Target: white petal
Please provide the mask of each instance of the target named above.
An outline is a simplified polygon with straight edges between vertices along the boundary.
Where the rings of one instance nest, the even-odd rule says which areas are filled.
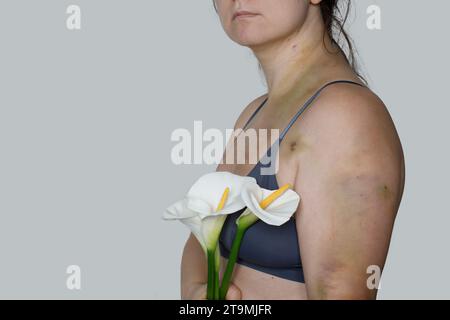
[[[225,171],[219,171],[206,174],[199,178],[188,191],[187,198],[193,199],[200,199],[209,204],[211,208],[215,211],[219,203],[226,186],[230,189],[227,200],[228,205],[236,201],[240,200],[240,196],[243,184],[250,183],[256,183],[256,180],[252,177],[236,175]],[[229,210],[232,210],[236,207],[233,207]],[[202,213],[205,214],[204,210]]]
[[[184,219],[187,218],[192,217],[197,215],[197,213],[191,210],[187,207],[187,203],[185,198],[173,204],[167,208],[166,209],[163,215],[163,219],[168,220]]]
[[[204,236],[202,230],[202,219],[198,216],[196,212],[192,211],[187,208],[185,199],[177,202],[167,208],[163,216],[164,219],[169,220],[178,220],[187,226],[198,240],[204,250],[206,250],[206,245]]]
[[[179,220],[188,227],[197,239],[201,245],[204,251],[206,252],[206,240],[204,236],[203,229],[203,221],[197,216],[189,218]]]
[[[223,216],[217,216],[207,217],[202,220],[202,227],[201,225],[203,237],[205,239],[205,243],[207,248],[212,249],[216,248],[217,242],[219,238],[226,216],[222,215]]]
[[[298,207],[299,203],[301,199],[299,194],[292,190],[288,189],[278,198],[268,206],[265,210],[270,212],[275,215],[282,215],[287,214],[291,216],[294,214]],[[265,189],[263,191],[265,197],[271,194],[273,191]]]
[[[211,205],[211,204],[203,200],[204,199],[189,197],[187,195],[186,200],[186,206],[191,210],[197,212],[200,217],[203,218],[207,216],[211,216],[214,211],[214,209]]]
[[[231,201],[227,201],[225,206],[220,210],[222,213],[223,214],[231,214],[236,212],[242,209],[246,206],[241,196],[240,196]]]
[[[274,191],[262,188],[258,190],[254,187],[251,188],[246,188],[242,194],[243,201],[245,202],[248,209],[267,224],[279,226],[287,222],[294,213],[298,206],[300,199],[299,195],[294,190],[287,190],[278,198],[265,209],[261,209],[260,202]]]
[[[245,207],[245,203],[243,201],[241,197],[240,197],[231,202],[227,201],[228,205],[225,205],[223,209],[218,211],[214,211],[212,207],[206,202],[201,199],[191,198],[187,198],[187,207],[191,210],[196,212],[202,219],[211,216],[227,215],[228,214],[234,213],[240,210]]]

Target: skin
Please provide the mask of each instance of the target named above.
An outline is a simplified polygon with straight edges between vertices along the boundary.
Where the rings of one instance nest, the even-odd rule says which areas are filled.
[[[370,89],[341,83],[327,87],[291,128],[280,146],[277,179],[280,186],[289,182],[301,197],[300,205],[295,213],[300,248],[306,283],[300,283],[280,278],[237,264],[232,279],[233,284],[228,299],[375,299],[378,291],[367,287],[369,265],[378,265],[382,271],[385,263],[395,219],[403,193],[405,174],[403,151],[396,129],[385,105]],[[320,11],[320,0],[215,0],[221,23],[228,37],[238,44],[250,48],[260,62],[267,81],[268,93],[252,101],[242,112],[235,124],[235,130],[242,127],[265,97],[269,98],[263,109],[250,123],[248,128],[261,129],[284,129],[300,107],[323,84],[340,78],[361,82],[344,57],[333,45],[327,35],[323,41],[324,26]],[[182,262],[182,298],[191,299],[202,298],[206,280],[206,264],[199,244],[191,234],[186,244]],[[227,171],[246,176],[256,163],[232,164],[224,162],[217,167],[217,171]],[[259,13],[255,17],[233,20],[232,16],[238,9]],[[235,139],[230,139],[224,154],[235,145]],[[267,150],[260,147],[257,159]],[[226,265],[226,259],[222,258],[222,266]]]

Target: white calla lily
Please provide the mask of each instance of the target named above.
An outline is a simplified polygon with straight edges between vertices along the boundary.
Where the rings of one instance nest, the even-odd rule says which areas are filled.
[[[197,180],[189,190],[185,198],[168,207],[162,217],[167,220],[179,220],[187,226],[195,236],[201,245],[207,257],[208,263],[208,299],[217,299],[219,296],[219,271],[220,255],[218,247],[218,242],[223,225],[227,215],[240,210],[246,206],[241,196],[244,186],[252,184],[256,184],[256,180],[252,177],[236,175],[228,172],[213,172],[202,176]]]
[[[263,188],[256,184],[247,184],[242,191],[242,198],[247,208],[236,221],[238,225],[240,220],[246,216],[253,214],[266,223],[272,225],[279,226],[287,222],[292,216],[297,208],[300,201],[300,196],[295,191],[286,188],[283,192],[280,192],[280,196],[276,197],[266,208],[264,200],[269,198],[274,192],[274,190],[270,190]]]

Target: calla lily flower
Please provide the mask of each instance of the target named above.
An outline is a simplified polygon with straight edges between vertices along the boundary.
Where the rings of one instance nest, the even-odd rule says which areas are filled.
[[[247,208],[235,222],[239,225],[243,220],[256,222],[258,218],[270,225],[280,226],[285,223],[291,218],[298,206],[300,201],[300,196],[294,191],[289,188],[292,187],[288,184],[274,191],[259,187],[259,185],[250,183],[244,187],[241,196]],[[253,215],[257,217],[252,217]]]
[[[252,177],[236,175],[228,172],[213,172],[202,176],[197,180],[189,190],[185,198],[168,207],[162,217],[167,220],[179,220],[187,226],[188,226],[201,245],[207,257],[208,263],[208,299],[218,299],[219,295],[219,271],[220,255],[218,247],[218,242],[223,225],[227,215],[240,210],[245,207],[245,203],[242,198],[243,187],[248,188],[249,185],[256,184],[256,180]]]

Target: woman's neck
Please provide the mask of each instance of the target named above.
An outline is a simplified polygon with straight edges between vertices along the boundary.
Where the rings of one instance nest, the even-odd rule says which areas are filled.
[[[269,97],[284,96],[300,85],[302,88],[314,87],[323,82],[323,78],[329,77],[331,72],[330,68],[336,68],[341,62],[345,62],[345,58],[340,52],[336,54],[337,47],[333,43],[324,29],[324,25],[320,13],[314,10],[318,8],[311,8],[305,21],[300,30],[282,39],[278,39],[269,43],[251,47],[252,50],[260,63],[267,82]]]

